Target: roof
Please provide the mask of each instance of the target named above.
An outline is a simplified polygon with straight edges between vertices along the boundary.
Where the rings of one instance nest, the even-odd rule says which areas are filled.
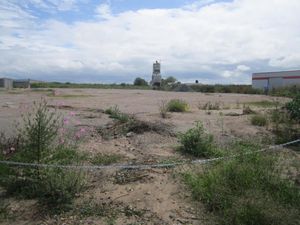
[[[10,78],[1,77],[0,80],[4,80],[2,79],[9,80],[14,80]]]
[[[255,78],[264,78],[281,77],[287,77],[291,78],[295,77],[296,78],[300,78],[300,70],[293,70],[291,71],[281,71],[271,72],[267,72],[253,73],[252,77]]]

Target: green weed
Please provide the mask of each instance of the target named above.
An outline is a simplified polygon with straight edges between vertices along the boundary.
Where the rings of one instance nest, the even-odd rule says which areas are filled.
[[[183,153],[187,153],[197,157],[208,157],[220,155],[216,148],[213,140],[213,136],[211,134],[207,134],[204,130],[203,126],[201,122],[197,122],[196,127],[190,129],[186,132],[184,133],[179,135],[180,149]]]
[[[123,157],[121,155],[115,154],[104,154],[100,153],[98,154],[91,159],[91,162],[96,165],[107,165],[116,163],[120,161]]]
[[[129,121],[130,120],[130,116],[128,114],[122,113],[117,105],[114,106],[109,108],[105,110],[105,113],[109,115],[110,118],[120,121],[121,123],[125,123]]]
[[[167,105],[167,108],[169,112],[185,112],[189,111],[189,107],[188,103],[183,100],[177,99],[173,99],[169,101]]]
[[[268,121],[266,117],[266,116],[259,114],[252,116],[251,119],[251,124],[257,126],[264,126],[266,125]]]

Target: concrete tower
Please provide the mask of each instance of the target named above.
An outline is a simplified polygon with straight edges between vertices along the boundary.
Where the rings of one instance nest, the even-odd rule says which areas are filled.
[[[161,65],[157,60],[154,64],[153,62],[153,72],[152,76],[151,85],[154,86],[160,87],[161,83]]]

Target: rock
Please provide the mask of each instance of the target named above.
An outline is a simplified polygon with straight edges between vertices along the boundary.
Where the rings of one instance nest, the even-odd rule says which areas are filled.
[[[135,134],[132,132],[130,132],[126,134],[126,137],[131,137]]]

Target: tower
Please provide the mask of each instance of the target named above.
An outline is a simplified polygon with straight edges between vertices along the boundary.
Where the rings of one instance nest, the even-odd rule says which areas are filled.
[[[161,65],[157,60],[154,64],[153,62],[153,70],[151,84],[154,88],[154,86],[160,87],[161,83]]]

